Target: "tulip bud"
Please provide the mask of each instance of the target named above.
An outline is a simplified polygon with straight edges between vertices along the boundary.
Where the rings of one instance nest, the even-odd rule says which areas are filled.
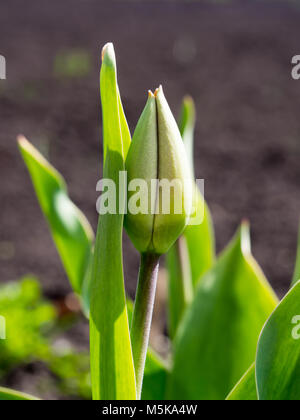
[[[182,232],[187,224],[190,215],[192,204],[192,187],[191,174],[185,150],[178,127],[166,100],[161,87],[153,93],[149,92],[148,101],[137,125],[128,153],[125,165],[128,179],[128,206],[125,218],[125,227],[136,248],[143,253],[147,252],[158,254],[166,253]],[[139,211],[132,211],[132,202],[139,202],[140,206]],[[136,188],[136,180],[144,180],[144,187]]]

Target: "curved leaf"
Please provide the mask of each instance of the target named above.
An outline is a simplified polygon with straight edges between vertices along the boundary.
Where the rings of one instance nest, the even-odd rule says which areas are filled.
[[[297,248],[297,252],[295,268],[292,281],[292,286],[296,284],[300,279],[300,226],[299,224],[298,241]]]
[[[27,394],[9,389],[1,387],[0,388],[0,401],[15,400],[39,400],[38,398],[31,396]]]
[[[190,163],[190,167],[194,177],[194,132],[195,128],[196,116],[195,105],[193,99],[189,96],[185,96],[183,100],[180,114],[179,123],[179,128],[184,142],[187,155]]]
[[[95,246],[92,279],[90,318],[91,333],[90,337],[91,357],[92,390],[94,399],[114,400],[125,399],[136,399],[136,388],[125,296],[123,272],[122,245],[123,215],[118,213],[100,215]],[[117,81],[115,56],[112,44],[107,44],[103,50],[103,61],[101,70],[100,81],[103,121],[103,138],[104,154],[103,177],[112,180],[120,189],[119,180],[119,171],[123,171],[128,139],[128,126],[124,136],[125,119],[121,105]],[[117,202],[117,208],[125,203],[125,194]]]
[[[203,214],[203,220],[201,224],[197,225],[191,225],[187,227],[184,233],[187,243],[190,260],[192,282],[195,287],[203,274],[211,268],[215,261],[215,245],[214,230],[210,211],[202,195],[198,189],[196,189],[195,205],[197,209],[197,214]],[[182,137],[188,157],[190,162],[190,166],[194,176],[194,136],[196,117],[195,105],[193,100],[190,96],[186,96],[183,101],[179,126]]]
[[[254,401],[258,400],[257,393],[256,385],[255,370],[255,364],[253,364],[249,370],[245,374],[233,389],[225,400],[238,401]]]
[[[171,248],[167,254],[166,261],[168,272],[168,331],[171,338],[174,338],[178,326],[181,320],[186,307],[190,304],[193,298],[194,292],[192,283],[190,263],[188,252],[187,244],[184,236],[181,236]]]
[[[188,309],[180,325],[174,343],[174,365],[170,377],[168,399],[195,399],[214,400],[225,399],[229,392],[254,361],[258,336],[265,321],[276,305],[277,300],[273,292],[250,252],[250,242],[248,225],[244,223],[235,238],[220,257],[215,265],[204,277],[199,284],[194,301]]]
[[[31,177],[39,203],[48,223],[55,243],[63,264],[72,286],[75,292],[81,294],[83,280],[89,263],[94,235],[91,226],[83,214],[69,198],[65,182],[61,175],[55,169],[37,150],[31,143],[21,135],[18,140],[20,150]]]
[[[199,190],[196,187],[195,205],[197,210],[197,214],[203,214],[203,220],[200,225],[188,225],[181,238],[172,247],[167,255],[167,266],[169,277],[168,321],[169,323],[169,335],[173,338],[185,310],[193,298],[195,288],[203,274],[211,268],[215,260],[215,244],[213,224],[209,209]],[[191,97],[185,97],[183,101],[179,125],[180,130],[184,143],[192,172],[194,173],[193,156],[194,139],[195,117],[195,108],[194,103]]]
[[[203,275],[215,264],[215,247],[214,230],[210,211],[200,192],[197,190],[196,202],[197,212],[204,215],[203,222],[199,225],[191,225],[186,227],[184,234],[187,244],[189,255],[191,268],[192,282],[195,288],[196,288]]]
[[[300,296],[300,280],[289,292],[280,303],[271,316],[264,327],[259,340],[257,353],[256,366],[256,374],[259,400],[300,400]]]

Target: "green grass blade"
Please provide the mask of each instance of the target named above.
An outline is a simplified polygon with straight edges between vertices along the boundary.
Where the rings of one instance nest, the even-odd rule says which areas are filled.
[[[230,393],[226,399],[226,400],[231,401],[258,401],[256,385],[255,369],[255,365],[254,363],[241,379]]]
[[[187,226],[182,238],[180,238],[181,243],[174,244],[167,255],[167,266],[169,277],[168,320],[170,338],[174,337],[180,321],[186,308],[192,300],[195,287],[202,276],[206,272],[211,268],[215,260],[215,242],[213,225],[209,209],[199,190],[196,188],[195,204],[197,209],[197,213],[204,215],[202,223],[198,225]],[[193,157],[195,119],[195,108],[193,100],[189,97],[185,97],[183,101],[179,123],[180,130],[184,143],[192,172],[194,173]]]
[[[297,254],[295,268],[292,281],[292,286],[294,286],[300,279],[300,224],[299,226],[298,241],[297,250]]]
[[[96,239],[92,280],[91,307],[90,321],[91,331],[91,367],[93,399],[108,399],[109,400],[136,399],[136,391],[134,370],[131,347],[127,312],[124,286],[122,248],[123,215],[118,213],[100,215]],[[103,178],[109,178],[119,185],[119,171],[123,171],[125,156],[122,129],[122,113],[117,84],[116,65],[114,52],[112,44],[104,46],[100,81],[103,121],[103,135],[104,153]]]
[[[59,254],[68,277],[75,292],[81,294],[82,283],[89,263],[91,251],[94,235],[91,226],[83,214],[74,204],[68,196],[66,185],[64,179],[48,161],[38,152],[36,148],[23,137],[19,136],[19,148],[31,177],[32,181],[39,203],[48,223]]]
[[[0,388],[0,401],[15,400],[39,400],[39,399],[30,395],[20,392],[5,388],[1,387]]]
[[[174,365],[170,377],[168,399],[187,399],[224,400],[233,387],[253,362],[255,357],[258,336],[265,321],[277,304],[277,300],[272,290],[251,254],[250,247],[249,229],[247,224],[243,224],[237,235],[218,260],[213,268],[204,277],[199,283],[194,300],[186,312],[174,341]]]
[[[268,320],[262,332],[258,345],[256,364],[256,374],[259,400],[300,400],[300,305],[300,280],[289,292],[280,303]]]

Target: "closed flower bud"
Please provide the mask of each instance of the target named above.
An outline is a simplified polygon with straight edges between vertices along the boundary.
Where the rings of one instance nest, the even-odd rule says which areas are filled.
[[[166,100],[161,87],[153,93],[149,91],[149,97],[147,103],[138,123],[130,146],[126,161],[126,168],[128,180],[128,190],[127,213],[125,217],[125,227],[134,245],[141,253],[165,254],[182,232],[187,224],[190,215],[192,204],[192,185],[191,174],[185,150],[178,127]]]

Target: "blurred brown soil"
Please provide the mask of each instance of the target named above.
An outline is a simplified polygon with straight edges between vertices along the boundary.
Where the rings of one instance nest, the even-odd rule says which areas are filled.
[[[222,2],[190,1],[101,1],[97,0],[31,1],[12,0],[1,4],[0,23],[0,53],[7,58],[7,81],[0,81],[0,282],[10,281],[30,272],[39,276],[47,296],[55,298],[65,296],[70,288],[37,203],[26,171],[16,146],[16,136],[22,132],[42,151],[66,178],[71,197],[86,214],[96,230],[97,218],[95,206],[97,195],[95,188],[101,173],[101,114],[98,88],[101,47],[108,41],[114,41],[117,56],[120,87],[129,124],[132,131],[146,100],[146,92],[162,83],[169,102],[175,114],[179,112],[181,98],[188,93],[195,99],[198,116],[196,132],[195,163],[197,178],[205,178],[205,195],[212,212],[215,225],[218,252],[227,244],[243,218],[248,218],[252,226],[253,253],[280,296],[288,288],[293,271],[300,211],[300,83],[291,79],[291,56],[300,53],[300,9],[296,2],[247,0]],[[69,78],[56,76],[53,65],[58,54],[79,49],[91,57],[92,64],[87,76]],[[127,238],[124,244],[126,284],[130,295],[134,294],[138,265],[138,256]],[[87,342],[87,331],[79,328],[78,336],[83,333]]]

